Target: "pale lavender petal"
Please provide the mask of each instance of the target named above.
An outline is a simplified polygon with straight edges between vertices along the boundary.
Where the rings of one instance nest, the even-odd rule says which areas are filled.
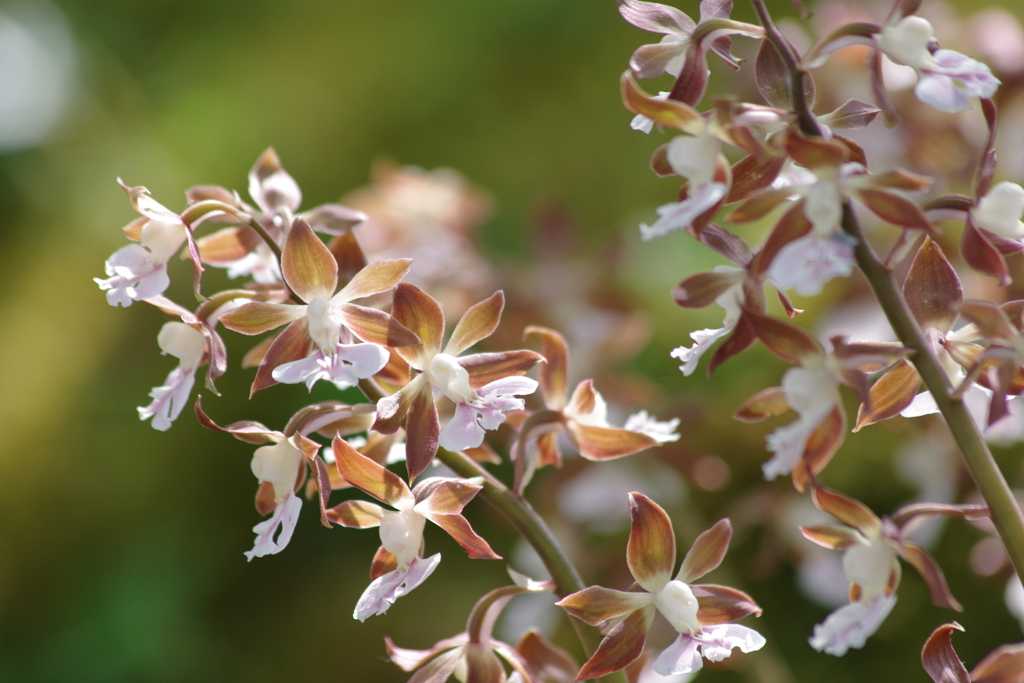
[[[930,414],[938,413],[939,411],[937,404],[929,391],[925,391],[916,395],[909,405],[900,412],[900,415],[907,418],[917,417]]]
[[[270,518],[256,525],[253,529],[257,536],[253,549],[244,553],[250,562],[254,557],[261,557],[271,554],[279,553],[287,546],[293,534],[301,510],[302,500],[293,493],[289,493],[287,497],[282,503],[278,504]],[[279,528],[280,532],[275,542],[274,536]]]
[[[868,637],[874,634],[893,608],[896,601],[895,595],[878,597],[867,603],[855,602],[840,608],[829,615],[824,622],[814,627],[814,632],[808,643],[817,651],[822,651],[835,656],[842,656],[851,648],[862,648]]]
[[[170,372],[163,386],[153,388],[149,395],[153,400],[147,407],[137,407],[141,421],[152,417],[152,426],[156,429],[162,431],[168,430],[173,422],[181,413],[187,403],[194,384],[196,368],[184,369],[179,366]]]
[[[322,352],[317,348],[311,355],[303,359],[282,364],[276,367],[272,373],[272,378],[276,381],[283,384],[296,384],[302,382],[312,375],[320,372],[321,368],[320,362],[323,358]]]
[[[459,403],[453,416],[441,431],[439,437],[439,445],[449,451],[459,451],[480,446],[483,441],[485,431],[477,422],[477,409],[465,403]]]
[[[703,657],[713,662],[719,662],[730,656],[732,649],[739,648],[744,654],[761,649],[766,643],[765,638],[755,630],[736,624],[722,624],[703,629],[700,634],[696,637],[700,642]]]
[[[968,110],[971,106],[971,101],[966,91],[958,87],[952,78],[943,74],[923,73],[915,87],[915,94],[920,101],[940,111],[953,113]]]
[[[630,124],[631,128],[648,134],[652,131],[654,124],[653,120],[641,114],[637,114],[632,120]]]
[[[106,291],[107,302],[113,306],[130,306],[133,301],[140,300],[162,293],[170,285],[166,270],[166,263],[150,261],[151,254],[139,244],[130,244],[116,251],[105,263],[105,272],[110,277],[106,279],[94,278],[101,290]]]
[[[488,396],[497,394],[502,395],[526,395],[531,394],[538,388],[538,382],[530,378],[521,376],[511,376],[498,379],[488,384],[481,388],[477,392],[479,396]]]
[[[170,282],[166,263],[153,264],[153,269],[140,277],[137,281],[135,285],[127,290],[130,296],[136,300],[144,300],[162,293],[169,287]]]
[[[653,665],[654,671],[663,676],[686,674],[702,669],[703,663],[698,650],[699,642],[689,634],[681,634],[675,641],[658,656]]]
[[[773,259],[768,269],[768,278],[781,289],[794,290],[800,295],[811,296],[820,293],[823,285],[835,277],[844,277],[851,274],[855,264],[854,251],[854,242],[848,236],[837,233],[828,237],[823,237],[815,233],[811,233],[784,246]]]
[[[661,443],[678,441],[680,437],[676,430],[680,422],[679,417],[666,421],[659,421],[645,410],[641,410],[627,418],[623,428],[627,430],[644,434]]]
[[[371,343],[358,343],[356,344],[339,344],[335,352],[335,356],[351,365],[351,372],[359,379],[371,377],[381,371],[389,361],[390,355],[383,346]]]
[[[414,558],[406,570],[398,569],[381,576],[371,582],[358,601],[353,616],[362,622],[368,617],[385,613],[392,604],[400,597],[407,594],[424,582],[436,568],[441,558],[439,553],[427,558]]]
[[[727,186],[722,183],[710,182],[702,185],[689,197],[682,202],[670,203],[657,208],[659,219],[652,225],[640,224],[641,240],[648,241],[667,234],[673,231],[687,227],[698,217],[710,209],[725,196]]]

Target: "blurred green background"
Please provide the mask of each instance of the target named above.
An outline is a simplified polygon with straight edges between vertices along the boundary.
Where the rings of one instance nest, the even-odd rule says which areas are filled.
[[[290,546],[280,555],[244,562],[256,521],[250,446],[201,429],[187,412],[166,435],[137,420],[135,409],[173,366],[154,343],[163,316],[152,307],[110,308],[90,278],[102,275],[103,260],[124,243],[120,228],[134,216],[114,178],[148,187],[156,198],[179,211],[185,187],[213,182],[245,192],[247,171],[262,150],[272,144],[303,189],[308,208],[367,184],[372,163],[382,157],[427,168],[450,166],[493,195],[497,211],[479,235],[486,254],[509,272],[527,272],[537,256],[532,235],[542,206],[557,206],[573,220],[578,253],[596,255],[615,245],[617,270],[595,278],[652,313],[656,324],[650,344],[633,364],[658,389],[659,414],[684,417],[682,443],[650,457],[692,479],[692,464],[709,454],[727,463],[731,478],[722,492],[694,491],[669,506],[686,541],[720,516],[747,512],[746,531],[737,537],[729,577],[760,600],[766,615],[754,625],[768,636],[773,652],[702,674],[709,679],[783,681],[926,680],[915,654],[931,629],[955,615],[930,607],[923,584],[907,570],[896,611],[867,649],[838,660],[810,651],[805,639],[827,610],[804,599],[762,513],[789,495],[787,482],[760,483],[766,427],[738,427],[728,416],[746,396],[777,381],[786,367],[759,348],[722,368],[714,383],[681,376],[666,353],[692,330],[717,322],[718,311],[682,313],[667,295],[681,277],[720,263],[708,250],[695,251],[682,234],[641,246],[635,225],[672,197],[677,186],[646,171],[654,141],[628,129],[631,116],[619,103],[617,78],[646,34],[623,23],[610,0],[248,1],[95,0],[49,4],[25,0],[0,4],[0,82],[15,90],[32,80],[40,108],[9,114],[0,152],[0,427],[0,681],[404,681],[409,677],[384,659],[383,635],[406,647],[422,648],[460,631],[475,599],[504,581],[502,563],[471,563],[447,536],[428,530],[428,550],[445,553],[438,573],[388,613],[360,625],[350,617],[378,541],[375,533],[321,528],[309,504]],[[975,580],[964,559],[980,533],[956,524],[935,550],[968,612],[960,618],[969,631],[955,641],[970,665],[1000,642],[1021,640],[1020,629],[1001,604],[1004,578]],[[915,431],[902,422],[850,437],[829,478],[885,512],[913,493],[891,473],[896,440]],[[205,408],[220,422],[253,417],[276,427],[306,396],[301,389],[265,392],[249,405],[243,400],[252,374],[236,367],[247,343],[233,340],[221,398],[206,396]],[[580,539],[581,557],[610,553],[585,579],[623,588],[625,529],[621,527]],[[492,511],[474,504],[469,517],[500,553],[512,557],[513,539]],[[553,510],[557,476],[538,481],[539,506]],[[189,305],[180,263],[170,295]],[[35,35],[37,52],[12,52],[8,45],[26,45],[25,28]],[[1011,473],[1019,466],[1019,452],[1010,448],[1001,455]],[[563,646],[575,648],[563,624],[552,631]]]

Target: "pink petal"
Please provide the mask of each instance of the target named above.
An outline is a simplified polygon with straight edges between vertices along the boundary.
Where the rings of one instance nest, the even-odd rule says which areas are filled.
[[[387,350],[377,344],[364,343],[350,345],[338,344],[333,354],[326,355],[316,348],[307,358],[283,364],[275,368],[272,373],[273,379],[280,383],[294,384],[305,381],[309,389],[320,379],[331,381],[341,390],[358,384],[359,379],[373,376],[387,364],[389,357]]]
[[[194,383],[196,368],[185,370],[179,366],[169,373],[164,385],[154,388],[149,394],[154,400],[147,406],[138,408],[140,419],[144,420],[152,417],[152,426],[156,429],[162,431],[168,430],[173,422],[180,414],[188,401]]]
[[[923,73],[915,87],[915,94],[919,100],[941,111],[953,113],[968,110],[971,106],[971,100],[964,90],[957,87],[953,79],[946,75]]]
[[[256,525],[253,530],[257,535],[256,541],[252,550],[244,553],[250,562],[254,557],[261,557],[266,555],[279,553],[287,546],[293,533],[301,510],[302,502],[294,493],[290,493],[283,503],[278,504],[270,518]],[[274,536],[279,528],[280,532],[275,542]]]
[[[477,409],[465,403],[458,403],[455,414],[440,433],[439,442],[440,446],[450,451],[459,451],[480,446],[483,441],[485,430],[477,422]]]
[[[436,568],[441,558],[439,553],[427,558],[413,558],[406,570],[397,569],[381,576],[371,582],[358,601],[353,616],[362,622],[370,616],[382,614],[400,597],[407,594],[424,582]]]
[[[675,641],[658,656],[653,665],[654,671],[663,676],[686,674],[701,670],[703,663],[698,648],[699,642],[689,634],[681,634]]]
[[[843,656],[849,648],[862,648],[868,637],[874,634],[892,609],[896,601],[895,595],[879,597],[867,603],[857,602],[844,606],[833,612],[820,624],[815,626],[813,635],[808,642],[815,650],[837,656]]]

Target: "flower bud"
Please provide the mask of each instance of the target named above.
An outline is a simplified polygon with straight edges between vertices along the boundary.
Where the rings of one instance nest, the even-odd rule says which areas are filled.
[[[1007,181],[1002,181],[994,186],[978,203],[971,211],[971,218],[977,226],[1003,237],[1013,239],[1024,237],[1024,224],[1020,219],[1024,209],[1024,188],[1017,184]]]
[[[331,306],[329,302],[319,298],[315,298],[308,303],[307,312],[308,333],[314,342],[325,355],[334,353],[340,339],[340,329],[342,322],[340,318]]]
[[[404,568],[419,555],[426,518],[412,509],[407,509],[402,511],[385,513],[381,520],[379,529],[381,541],[384,549],[395,555],[398,560],[399,568]]]
[[[301,451],[285,439],[276,444],[262,447],[255,451],[251,465],[252,472],[261,481],[269,482],[274,486],[275,500],[279,503],[283,502],[294,488],[303,458]]]
[[[453,356],[443,353],[439,353],[432,359],[428,372],[431,383],[436,387],[448,398],[457,403],[469,403],[477,398],[476,393],[469,384],[469,375],[467,370],[461,366]]]
[[[691,634],[698,633],[701,629],[697,616],[699,607],[697,599],[688,585],[680,580],[671,580],[656,594],[655,603],[661,613],[679,633]]]
[[[179,359],[183,368],[196,368],[202,360],[205,351],[206,341],[202,333],[182,322],[168,322],[161,329],[157,338],[158,345],[163,353],[171,355]]]

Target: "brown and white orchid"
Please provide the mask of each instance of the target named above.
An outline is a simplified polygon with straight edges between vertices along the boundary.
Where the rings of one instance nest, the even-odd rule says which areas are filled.
[[[812,491],[812,499],[817,507],[835,517],[847,526],[825,525],[800,528],[805,537],[823,547],[843,551],[843,570],[850,583],[850,603],[833,612],[820,624],[815,627],[809,642],[814,649],[840,657],[851,648],[861,648],[886,618],[896,603],[895,591],[900,579],[901,569],[897,558],[901,557],[917,570],[927,584],[935,605],[962,611],[960,604],[952,595],[940,568],[925,550],[906,539],[922,524],[937,516],[971,518],[986,516],[989,512],[984,506],[920,503],[903,506],[890,517],[879,518],[861,502],[835,491],[817,485]]]
[[[504,304],[504,294],[500,291],[469,308],[456,326],[442,350],[445,322],[443,312],[434,299],[413,284],[401,283],[396,289],[392,313],[397,322],[413,331],[423,341],[422,345],[395,348],[397,352],[417,374],[395,394],[378,400],[377,420],[372,429],[384,433],[392,433],[405,422],[407,437],[406,460],[410,481],[420,474],[433,459],[439,446],[451,451],[462,451],[478,447],[483,443],[485,430],[497,429],[505,420],[507,411],[523,409],[524,403],[518,396],[534,393],[538,382],[520,375],[544,358],[535,352],[526,350],[474,354],[459,357],[462,352],[493,333],[499,323]],[[434,389],[455,404],[455,414],[441,430],[434,395]]]
[[[730,656],[733,648],[749,653],[762,648],[766,640],[753,629],[730,622],[750,614],[760,615],[761,610],[748,595],[736,589],[710,584],[691,583],[717,567],[725,556],[732,530],[728,519],[721,520],[697,538],[673,579],[676,555],[675,538],[671,521],[663,509],[641,493],[630,493],[631,527],[627,549],[627,562],[631,573],[642,591],[621,591],[595,586],[567,596],[556,604],[572,615],[591,625],[614,624],[593,655],[577,674],[577,680],[600,677],[624,668],[640,656],[655,614],[660,613],[679,634],[678,638],[657,657],[653,669],[663,676],[694,672],[702,667],[702,657],[712,661],[720,661]]]
[[[472,559],[501,559],[482,537],[478,536],[461,513],[464,507],[483,487],[480,479],[448,479],[439,477],[424,479],[411,489],[400,477],[357,451],[339,436],[332,443],[337,469],[348,483],[380,501],[393,507],[395,511],[389,511],[373,503],[355,500],[346,501],[325,511],[326,518],[334,523],[351,528],[380,528],[381,547],[374,558],[371,570],[372,581],[359,600],[353,615],[362,622],[370,616],[384,613],[396,600],[421,584],[436,568],[441,559],[439,553],[423,559],[423,531],[427,519],[441,527],[466,550]]]
[[[295,303],[256,301],[247,303],[221,317],[224,326],[246,335],[256,335],[288,324],[269,347],[259,367],[252,388],[252,393],[277,383],[306,383],[309,387],[321,378],[331,381],[340,388],[345,388],[377,373],[387,364],[389,355],[385,347],[417,345],[420,339],[385,312],[350,302],[394,289],[411,265],[408,259],[378,262],[367,265],[339,290],[339,266],[335,257],[304,220],[295,219],[282,252],[282,272],[285,282],[299,300]],[[367,343],[353,343],[353,337]]]

